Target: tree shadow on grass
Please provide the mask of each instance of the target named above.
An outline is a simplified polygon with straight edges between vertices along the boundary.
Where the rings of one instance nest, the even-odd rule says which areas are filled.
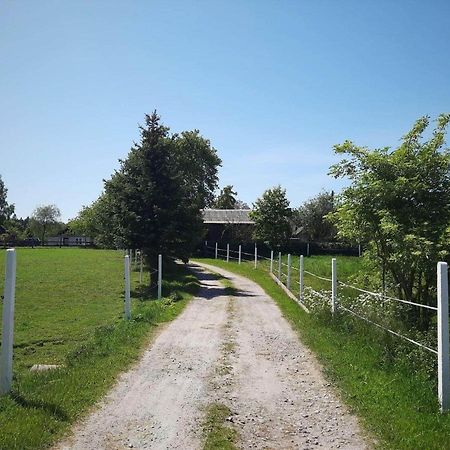
[[[11,397],[16,404],[24,408],[31,409],[39,409],[44,411],[48,414],[53,416],[56,419],[60,421],[68,421],[69,417],[63,409],[56,405],[52,403],[45,402],[41,400],[36,400],[28,399],[16,392],[12,392]]]
[[[192,295],[196,295],[200,287],[200,284],[195,275],[189,272],[184,264],[170,263],[165,265],[165,271],[163,272],[162,289],[162,297],[166,298],[170,297],[175,301],[179,300],[185,296],[182,294]],[[131,291],[131,296],[142,301],[153,301],[157,300],[157,285],[156,280],[151,280],[150,285],[146,284],[139,285]]]

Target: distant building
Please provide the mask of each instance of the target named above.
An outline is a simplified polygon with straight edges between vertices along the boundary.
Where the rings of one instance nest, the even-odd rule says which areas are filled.
[[[212,242],[216,242],[245,243],[252,242],[252,235],[254,227],[254,221],[249,217],[250,209],[202,209],[203,221],[207,228],[207,233],[205,240]]]
[[[72,247],[81,246],[88,246],[92,245],[92,241],[90,237],[84,236],[76,236],[60,235],[62,236],[48,237],[46,240],[46,246],[68,246]]]

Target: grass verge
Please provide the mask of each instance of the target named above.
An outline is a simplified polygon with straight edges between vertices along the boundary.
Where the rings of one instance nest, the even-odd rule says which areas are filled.
[[[220,403],[214,403],[209,405],[206,412],[206,418],[203,427],[203,431],[205,439],[204,450],[233,450],[237,449],[235,444],[236,438],[236,432],[227,421],[227,419],[231,414],[230,408]]]
[[[113,385],[117,375],[137,360],[153,332],[159,324],[172,320],[182,311],[190,297],[196,292],[199,286],[195,277],[182,266],[165,264],[163,292],[165,297],[159,302],[147,295],[133,298],[132,321],[123,321],[123,256],[120,252],[80,249],[18,249],[14,375],[12,394],[0,398],[0,449],[34,449],[47,447],[54,442]],[[63,365],[60,369],[44,372],[30,372],[30,366],[37,363]],[[132,279],[135,291],[140,273],[132,272]],[[4,252],[0,256],[0,269],[4,258]]]
[[[408,363],[386,362],[386,346],[377,331],[359,324],[349,325],[349,321],[332,320],[331,317],[319,317],[307,314],[274,283],[263,268],[254,269],[251,264],[239,264],[212,259],[202,259],[201,261],[242,275],[258,283],[275,301],[286,318],[300,336],[303,342],[313,350],[324,367],[325,375],[338,389],[343,399],[360,419],[366,430],[377,439],[376,447],[391,449],[450,449],[450,414],[440,414],[435,386],[426,375]]]

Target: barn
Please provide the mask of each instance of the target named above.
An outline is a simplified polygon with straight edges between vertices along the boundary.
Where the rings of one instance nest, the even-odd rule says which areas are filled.
[[[254,222],[250,217],[251,209],[202,209],[203,221],[207,229],[207,233],[205,239],[210,242],[247,243],[253,242],[252,237],[254,226]]]

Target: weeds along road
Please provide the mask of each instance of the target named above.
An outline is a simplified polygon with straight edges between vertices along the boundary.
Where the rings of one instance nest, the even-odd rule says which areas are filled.
[[[205,412],[210,405],[224,405],[232,411],[225,424],[237,430],[237,448],[274,449],[299,449],[318,448],[363,449],[368,447],[356,420],[340,402],[324,379],[316,362],[310,352],[299,340],[275,304],[258,285],[247,279],[212,266],[196,263],[192,265],[202,283],[202,289],[180,316],[161,331],[135,368],[121,376],[117,384],[96,410],[84,421],[76,426],[71,437],[58,445],[57,449],[121,449],[125,448],[180,449],[201,449],[203,445]],[[234,292],[225,289],[218,278],[211,275],[207,270],[220,274],[233,284]]]

